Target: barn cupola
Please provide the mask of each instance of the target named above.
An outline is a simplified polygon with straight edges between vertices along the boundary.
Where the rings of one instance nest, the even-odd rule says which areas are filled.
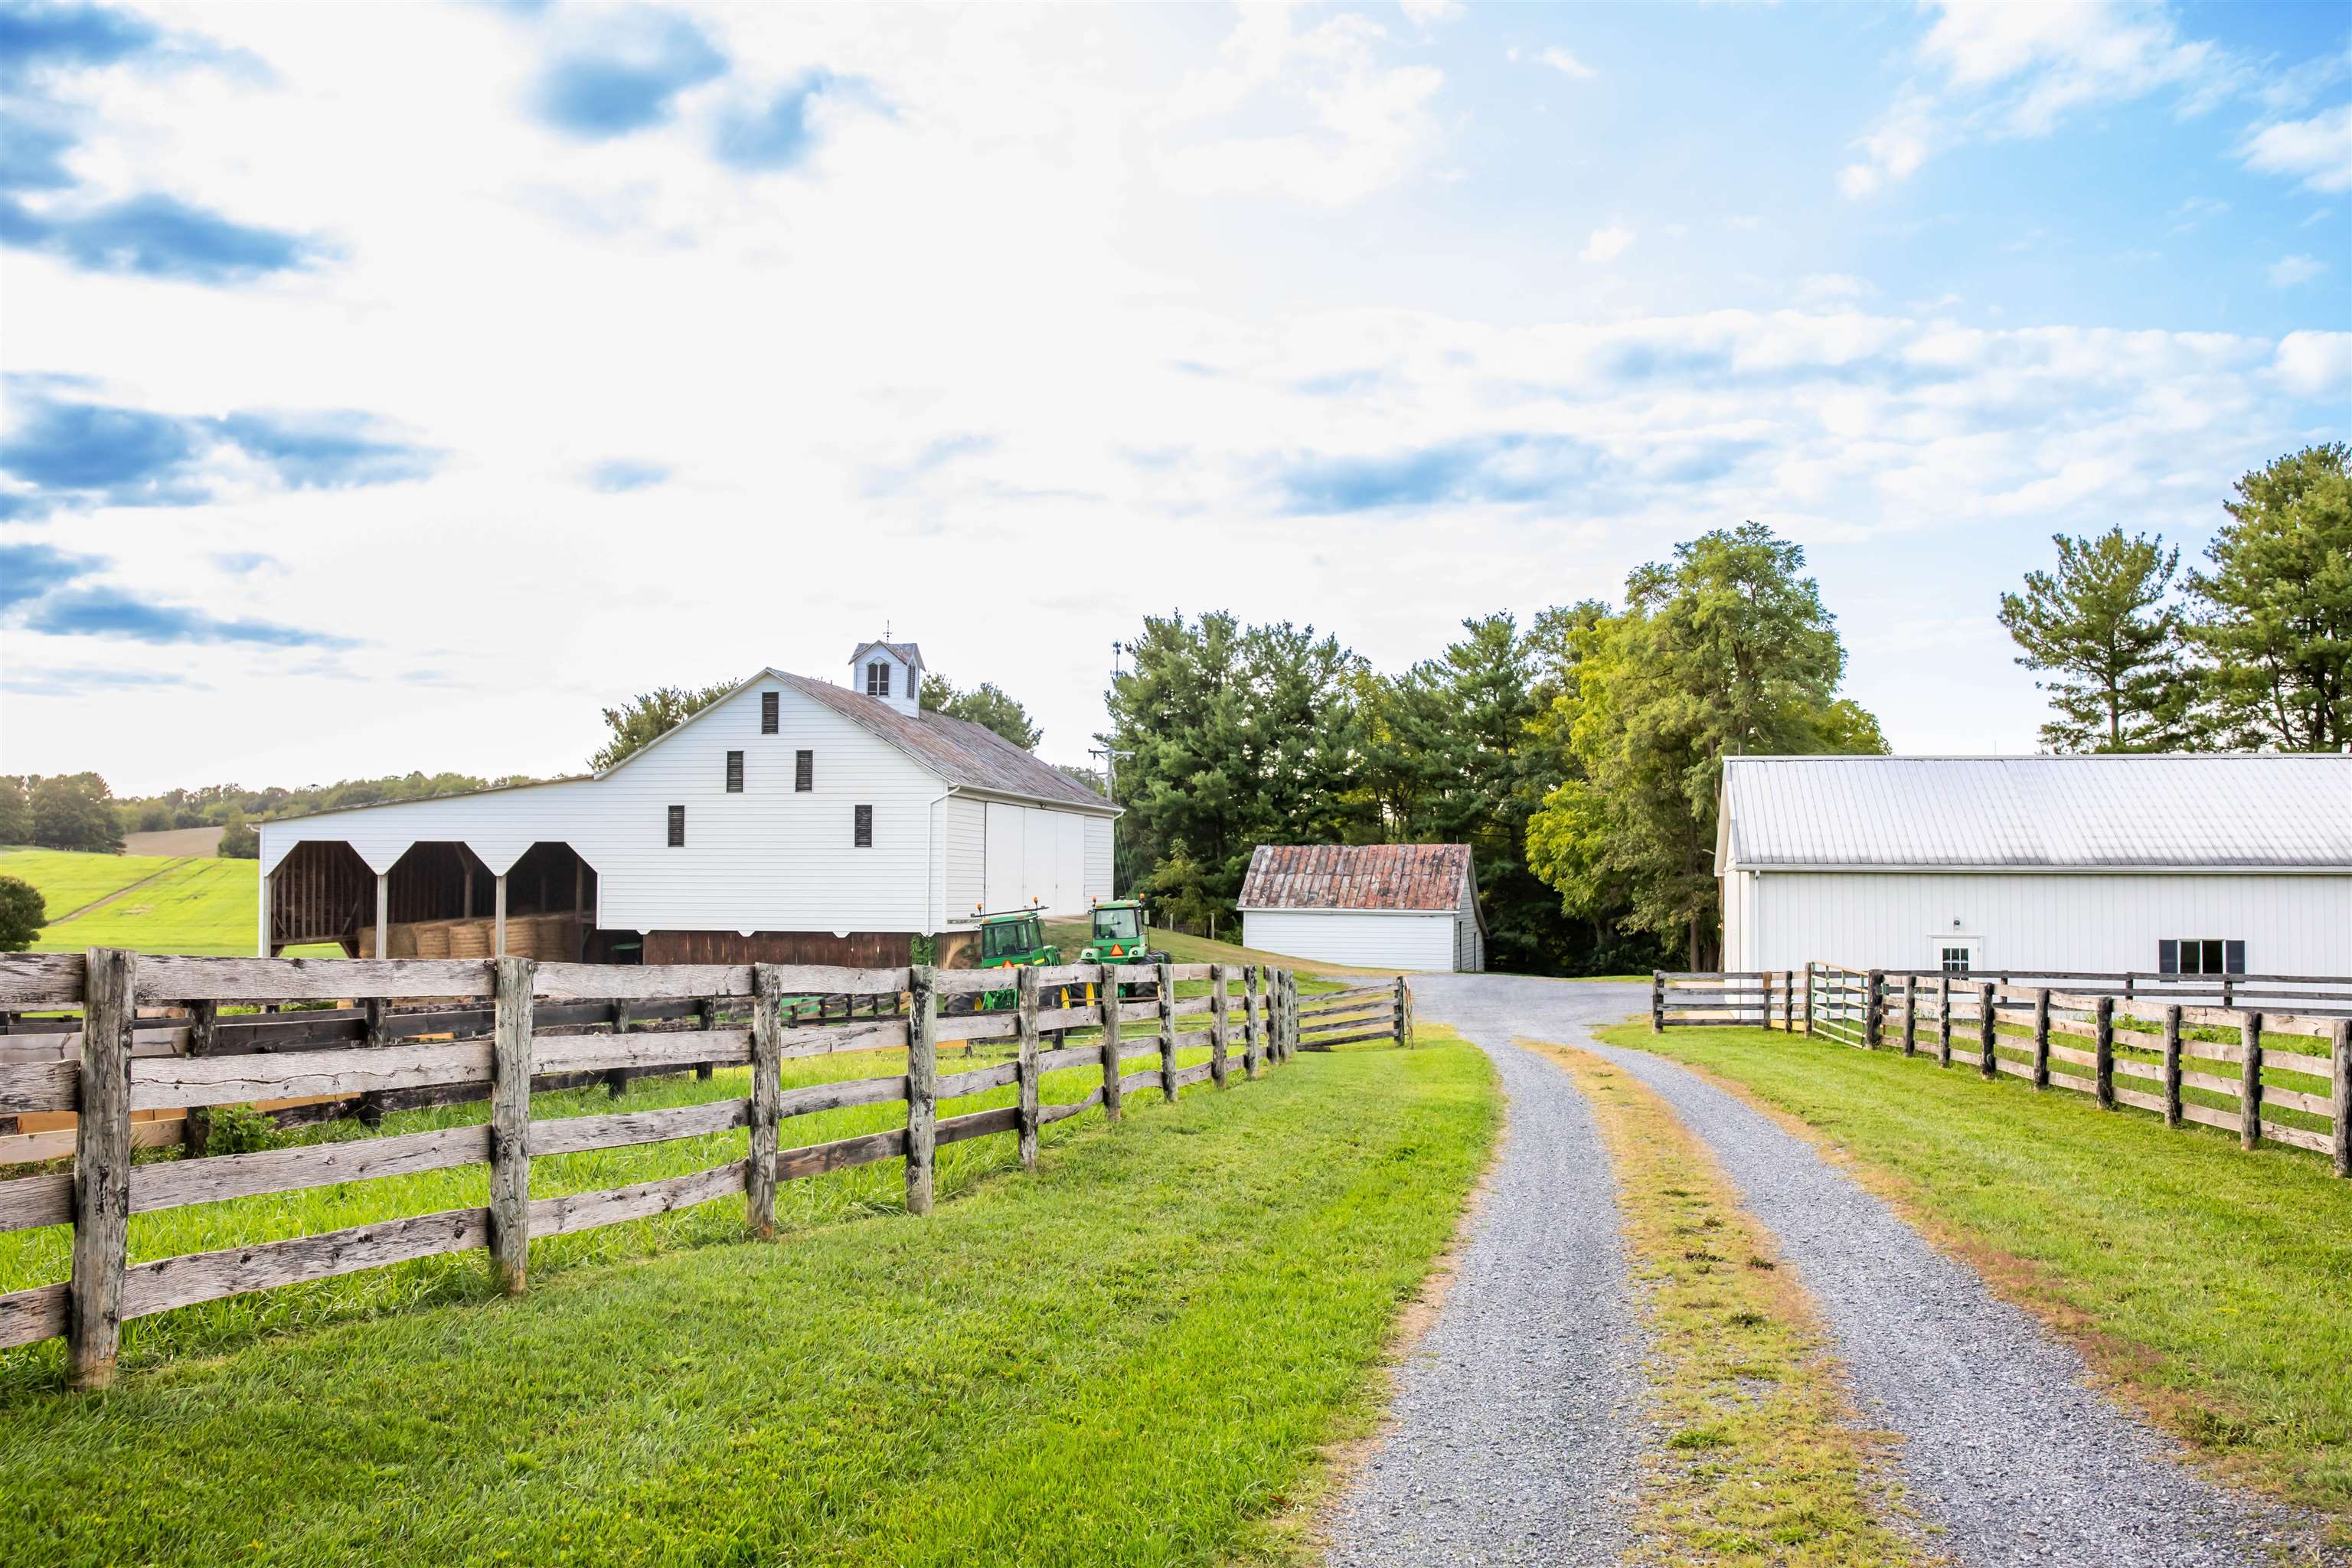
[[[884,701],[904,714],[913,716],[919,712],[920,682],[924,667],[918,644],[880,639],[858,646],[851,660],[851,688]]]

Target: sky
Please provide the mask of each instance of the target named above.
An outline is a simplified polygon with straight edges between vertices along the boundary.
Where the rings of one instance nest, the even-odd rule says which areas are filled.
[[[1999,594],[2053,557],[2049,536],[2121,525],[2202,551],[2237,476],[2284,452],[2352,434],[2352,13],[2340,5],[1244,6],[30,5],[0,2],[0,771],[103,773],[120,795],[214,783],[296,785],[416,769],[545,775],[582,769],[610,703],[655,686],[739,679],[763,666],[845,679],[852,647],[887,630],[961,686],[994,680],[1031,707],[1053,760],[1084,759],[1115,650],[1149,613],[1311,623],[1391,671],[1439,651],[1465,616],[1621,595],[1627,572],[1704,531],[1755,519],[1802,546],[1849,650],[1848,688],[1906,752],[2031,752],[2043,707],[1996,617]]]

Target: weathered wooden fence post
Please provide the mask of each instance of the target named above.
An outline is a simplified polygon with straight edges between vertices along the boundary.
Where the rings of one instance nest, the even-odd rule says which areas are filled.
[[[1995,1047],[1997,1013],[1994,984],[1989,981],[1981,984],[1979,991],[1980,1012],[1979,1029],[1980,1073],[1989,1081],[1998,1076],[1998,1061]]]
[[[86,959],[73,1193],[73,1223],[67,1334],[69,1384],[76,1389],[102,1389],[112,1382],[120,1337],[122,1298],[128,1269],[129,1194],[131,1164],[131,1067],[136,1005],[136,953],[126,950],[89,949]]]
[[[1229,1072],[1228,1046],[1229,1015],[1228,965],[1219,963],[1212,965],[1212,1036],[1211,1075],[1213,1085],[1220,1089],[1227,1087]]]
[[[1107,1120],[1116,1122],[1122,1117],[1122,1093],[1120,1086],[1119,1030],[1119,984],[1117,977],[1118,966],[1113,963],[1102,964],[1100,1044],[1103,1102]]]
[[[1883,1045],[1885,1005],[1885,973],[1883,970],[1871,969],[1866,975],[1864,1007],[1864,1046],[1866,1049],[1878,1050]]]
[[[1903,1054],[1907,1058],[1916,1056],[1916,976],[1906,973],[1904,978],[1903,1003]]]
[[[2097,1000],[2095,1016],[2095,1089],[2097,1102],[2104,1109],[2113,1110],[2116,1108],[2114,1080],[2115,1040],[2113,995],[2101,995]],[[2046,1043],[2036,1055],[2046,1059]],[[2041,1070],[2046,1079],[2046,1068]]]
[[[626,1093],[628,1076],[625,1067],[614,1067],[604,1073],[604,1084],[609,1097],[618,1098]],[[631,1032],[633,1024],[629,1004],[625,1000],[614,1000],[612,1033],[616,1036]]]
[[[2333,1026],[2331,1043],[2332,1071],[2333,1164],[2336,1176],[2352,1178],[2352,1020],[2338,1019]]]
[[[751,1091],[750,1096],[749,1157],[747,1171],[747,1227],[755,1237],[765,1239],[774,1236],[777,1187],[776,1159],[779,1150],[782,1013],[782,996],[776,965],[770,963],[755,964],[751,1017]]]
[[[2032,1084],[2038,1090],[2049,1088],[2050,1065],[2051,994],[2047,987],[2036,990],[2033,1032],[2034,1050]]]
[[[1243,965],[1244,1067],[1245,1079],[1255,1080],[1259,1075],[1260,1034],[1257,994],[1259,965]]]
[[[2180,1128],[2185,1121],[2182,1110],[2181,1024],[2183,1008],[2175,1003],[2166,1007],[2163,1035],[2163,1094],[2165,1104],[2164,1119],[2168,1127]]]
[[[905,1170],[908,1213],[917,1215],[928,1215],[932,1209],[936,1150],[936,1031],[938,1013],[935,972],[930,966],[914,966],[909,973],[910,1013],[907,1064],[908,1117]]]
[[[1165,1103],[1175,1103],[1179,1094],[1176,1078],[1175,1019],[1173,1015],[1174,985],[1171,964],[1162,963],[1157,967],[1158,1023],[1160,1084]]]
[[[509,956],[496,960],[491,1096],[490,1249],[499,1287],[510,1295],[526,1288],[529,1237],[529,1127],[531,1112],[532,1026],[535,964],[530,959]]]
[[[1813,1034],[1813,965],[1809,960],[1804,971],[1803,996],[1803,1036],[1810,1038]]]
[[[1281,972],[1280,1030],[1280,1060],[1287,1062],[1295,1058],[1298,1046],[1298,999],[1296,973],[1286,969]]]
[[[1404,1048],[1408,1042],[1408,992],[1403,976],[1400,974],[1395,978],[1393,1013],[1394,1039],[1397,1048]]]
[[[2242,1015],[2241,1137],[2242,1150],[2252,1151],[2260,1145],[2263,1136],[2261,1115],[2263,1089],[2261,1074],[2263,1050],[2262,1012],[2249,1010]]]
[[[718,1002],[716,998],[706,997],[698,1000],[697,1027],[705,1033],[713,1030],[717,1023]],[[696,1064],[695,1076],[699,1080],[709,1080],[714,1077],[715,1062],[705,1060]]]
[[[1664,1026],[1664,972],[1654,969],[1651,994],[1651,1026],[1653,1034],[1662,1033]]]
[[[1017,973],[1017,1137],[1019,1159],[1024,1170],[1034,1171],[1037,1164],[1040,1119],[1040,1039],[1038,1021],[1040,986],[1035,968],[1024,966]]]
[[[1952,1026],[1950,974],[1947,972],[1939,976],[1938,1008],[1938,1062],[1940,1067],[1948,1068],[1952,1065]]]
[[[369,998],[362,1001],[364,1037],[364,1045],[370,1048],[381,1048],[390,1044],[386,1016],[389,1008],[388,1000],[381,998]],[[372,1131],[381,1129],[383,1114],[382,1092],[370,1090],[362,1092],[356,1112],[356,1120]]]

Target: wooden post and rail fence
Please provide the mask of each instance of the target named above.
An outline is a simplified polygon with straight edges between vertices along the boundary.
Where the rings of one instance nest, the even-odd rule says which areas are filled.
[[[1953,1066],[1957,1025],[1962,1057],[1989,1082],[2003,1075],[2088,1095],[2105,1108],[2130,1107],[2160,1115],[2168,1126],[2204,1125],[2236,1132],[2244,1150],[2272,1142],[2326,1155],[2338,1176],[2352,1177],[2352,977],[2242,974],[2198,976],[2075,972],[1967,972],[1860,970],[1816,963],[1801,971],[1653,973],[1651,1027],[1748,1026],[1825,1037],[1864,1050],[1931,1051],[1941,1068]],[[2274,1082],[2283,1073],[2326,1084],[2326,1093]],[[2194,1089],[2218,1104],[2183,1100],[2183,1089]]]
[[[199,959],[94,949],[86,955],[0,956],[0,1010],[79,1008],[69,1042],[48,1060],[0,1060],[0,1113],[74,1111],[73,1168],[0,1181],[0,1231],[71,1225],[70,1279],[0,1296],[0,1349],[64,1335],[70,1381],[87,1388],[110,1381],[123,1321],[182,1306],[446,1253],[486,1247],[503,1289],[525,1288],[530,1241],[742,1195],[750,1234],[772,1236],[779,1184],[886,1159],[904,1159],[908,1211],[929,1211],[939,1147],[1010,1132],[1024,1168],[1034,1167],[1040,1128],[1097,1108],[1117,1121],[1127,1095],[1156,1089],[1170,1102],[1193,1084],[1227,1085],[1236,1054],[1245,1081],[1306,1050],[1374,1039],[1411,1042],[1410,996],[1402,978],[1302,1000],[1291,972],[1228,964],[1078,965],[1001,971],[839,968],[772,964],[624,966],[498,960]],[[489,1204],[132,1266],[128,1259],[131,1215],[188,1205],[487,1163]],[[133,1163],[134,1112],[310,1097],[356,1110],[427,1089],[490,1100],[488,1123],[240,1153]],[[351,1003],[366,1037],[203,1055],[154,1043],[140,1009],[168,1005],[215,1021],[220,1006],[309,1000]],[[531,1200],[530,1158],[709,1135],[747,1128],[746,1156],[688,1174],[596,1192]],[[749,1066],[746,1096],[640,1111],[533,1120],[533,1089],[615,1071],[677,1072]],[[905,1103],[904,1126],[787,1150],[781,1134],[793,1117],[856,1106]],[[853,1050],[904,1051],[903,1071],[785,1089],[785,1059]],[[488,1022],[476,1038],[409,1039],[394,1000],[424,997]],[[873,1000],[872,1016],[788,1027],[785,999],[814,994]],[[1010,1041],[1013,1060],[942,1074],[941,1047],[983,1040]],[[1045,1073],[1099,1066],[1100,1085],[1068,1103],[1040,1102]],[[618,1025],[658,1011],[698,1026],[667,1032],[585,1031],[584,1007]],[[1003,989],[1014,981],[1014,1008],[949,1016],[943,1003],[960,994]],[[1015,1104],[940,1118],[939,1103],[1012,1086]],[[1087,1005],[1049,1005],[1064,987],[1095,988]],[[1208,994],[1179,998],[1177,981],[1208,981]],[[1066,1031],[1092,1028],[1096,1041],[1055,1045]],[[1179,1055],[1200,1047],[1208,1060],[1179,1068]]]

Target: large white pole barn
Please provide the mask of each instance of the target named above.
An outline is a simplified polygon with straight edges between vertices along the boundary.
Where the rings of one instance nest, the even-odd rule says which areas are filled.
[[[2169,754],[2009,757],[1741,757],[1726,762],[1716,866],[1723,896],[1725,970],[1781,970],[1818,960],[1858,968],[2341,975],[2352,973],[2352,755]]]

